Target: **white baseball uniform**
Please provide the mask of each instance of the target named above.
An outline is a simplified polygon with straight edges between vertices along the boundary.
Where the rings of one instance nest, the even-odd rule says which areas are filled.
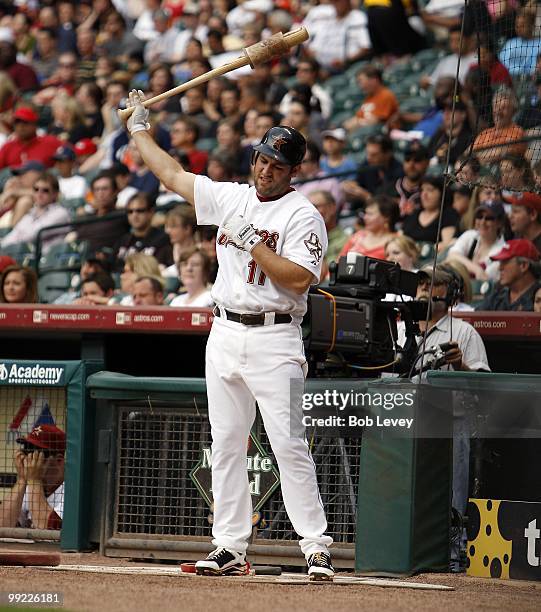
[[[268,279],[248,252],[240,249],[219,228],[217,242],[218,276],[211,293],[221,315],[215,318],[207,345],[206,358],[206,377],[212,438],[212,483],[214,502],[213,545],[244,552],[251,533],[252,506],[246,467],[246,450],[249,433],[255,417],[256,400],[280,471],[283,499],[292,525],[301,537],[300,545],[305,556],[326,551],[333,539],[324,535],[327,524],[319,493],[314,465],[305,437],[291,436],[291,426],[298,432],[302,417],[300,394],[291,398],[290,379],[304,380],[306,364],[299,324],[306,310],[307,294],[298,295]],[[327,246],[326,230],[322,217],[308,200],[294,190],[275,200],[259,201],[254,187],[233,183],[216,183],[203,176],[197,176],[195,182],[195,210],[199,224],[220,226],[232,216],[241,214],[255,228],[268,247],[313,273],[313,284],[318,283]],[[227,319],[225,309],[237,313],[265,314],[265,326],[247,326]],[[273,323],[276,313],[291,314],[291,323]]]

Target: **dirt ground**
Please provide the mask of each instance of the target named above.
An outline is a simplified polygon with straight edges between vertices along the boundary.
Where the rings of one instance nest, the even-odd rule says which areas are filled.
[[[59,591],[64,593],[64,609],[72,611],[119,612],[219,611],[258,612],[277,612],[302,611],[319,612],[360,610],[367,611],[411,611],[420,612],[447,609],[453,612],[480,610],[508,611],[513,609],[522,612],[540,610],[541,583],[480,579],[454,574],[423,574],[406,580],[410,582],[420,582],[451,586],[455,591],[428,591],[355,585],[276,585],[256,583],[251,584],[248,579],[199,577],[142,576],[64,572],[22,567],[0,567],[0,591]],[[62,554],[62,564],[106,565],[136,567],[143,564],[125,560],[101,557],[96,553]],[[6,544],[0,544],[3,549],[9,548]]]

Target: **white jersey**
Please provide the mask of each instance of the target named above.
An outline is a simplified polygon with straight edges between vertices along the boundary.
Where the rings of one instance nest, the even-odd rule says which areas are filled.
[[[64,500],[64,483],[63,483],[47,497],[47,503],[56,513],[61,519],[63,518]],[[29,507],[28,492],[26,489],[21,506],[21,510],[19,518],[19,524],[23,527],[27,527],[32,525],[32,518]]]
[[[219,225],[217,241],[218,275],[212,290],[212,297],[216,304],[236,312],[250,313],[279,312],[291,314],[295,323],[299,323],[306,311],[307,293],[300,295],[272,282],[257,265],[248,252],[240,249],[226,237],[221,228],[224,221],[235,215],[242,215],[256,230],[267,246],[278,254],[310,271],[313,276],[313,284],[317,284],[320,278],[322,263],[328,244],[324,221],[318,211],[304,196],[293,190],[276,200],[262,202],[258,199],[255,188],[243,184],[214,182],[206,177],[198,175],[195,180],[195,208],[198,225]]]

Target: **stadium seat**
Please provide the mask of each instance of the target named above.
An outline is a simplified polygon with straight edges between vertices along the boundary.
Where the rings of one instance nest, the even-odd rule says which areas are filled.
[[[81,256],[80,243],[74,242],[62,242],[52,246],[47,253],[42,255],[40,259],[40,270],[46,271],[50,271],[54,270],[61,271],[71,270],[75,271],[79,269],[81,262]]]
[[[354,112],[350,109],[342,109],[338,111],[334,110],[332,115],[330,119],[330,125],[337,127],[341,126],[343,122],[353,116]]]
[[[326,80],[322,85],[334,98],[334,93],[340,90],[349,84],[349,80],[347,76],[343,74],[338,74],[340,75],[333,76]]]
[[[2,254],[7,255],[11,257],[17,261],[20,265],[24,265],[23,261],[34,253],[34,245],[30,243],[23,242],[12,245],[7,246],[2,248]]]
[[[400,102],[400,111],[410,113],[423,113],[427,111],[431,106],[431,101],[430,99],[420,95],[416,95],[405,99]]]
[[[86,202],[85,198],[81,198],[66,198],[61,200],[61,205],[68,209],[72,217],[75,218],[77,210],[78,209],[85,206]]]
[[[365,126],[351,132],[348,138],[349,147],[351,151],[359,151],[364,150],[366,139],[370,136],[379,134],[382,130],[382,125]]]
[[[433,261],[435,253],[435,247],[433,243],[427,242],[419,242],[418,245],[420,249],[420,254],[417,262],[417,266],[420,270],[424,265],[431,264]]]
[[[41,274],[38,280],[38,294],[41,302],[46,303],[52,303],[58,297],[69,289],[71,285],[71,281],[73,274],[69,272],[52,271]]]
[[[13,176],[11,171],[10,168],[3,168],[0,172],[0,191],[3,191],[4,186],[8,179],[12,177]]]
[[[165,277],[164,293],[166,294],[173,293],[177,293],[180,287],[180,279],[176,277]]]
[[[490,280],[483,280],[471,279],[472,297],[472,305],[480,303],[492,290],[495,285],[495,282]]]
[[[200,138],[197,142],[197,148],[201,150],[206,151],[210,153],[217,148],[217,140],[214,138]]]
[[[441,49],[429,48],[418,52],[411,60],[410,65],[411,70],[418,72],[421,71],[427,72],[427,67],[436,63],[447,53]]]

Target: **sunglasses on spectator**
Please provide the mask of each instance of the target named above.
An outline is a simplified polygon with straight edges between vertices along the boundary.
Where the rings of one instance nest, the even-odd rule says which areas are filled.
[[[151,209],[145,208],[136,208],[132,209],[128,209],[127,212],[128,215],[138,213],[138,214],[142,214],[147,212]]]
[[[482,212],[479,212],[475,214],[475,219],[482,220],[491,221],[495,221],[496,219],[496,217]]]
[[[59,67],[66,68],[72,68],[76,67],[76,63],[61,63],[63,62],[59,63]]]
[[[51,191],[52,190],[48,187],[44,187],[34,186],[33,189],[33,191],[37,193],[39,192],[46,193],[50,193]]]

